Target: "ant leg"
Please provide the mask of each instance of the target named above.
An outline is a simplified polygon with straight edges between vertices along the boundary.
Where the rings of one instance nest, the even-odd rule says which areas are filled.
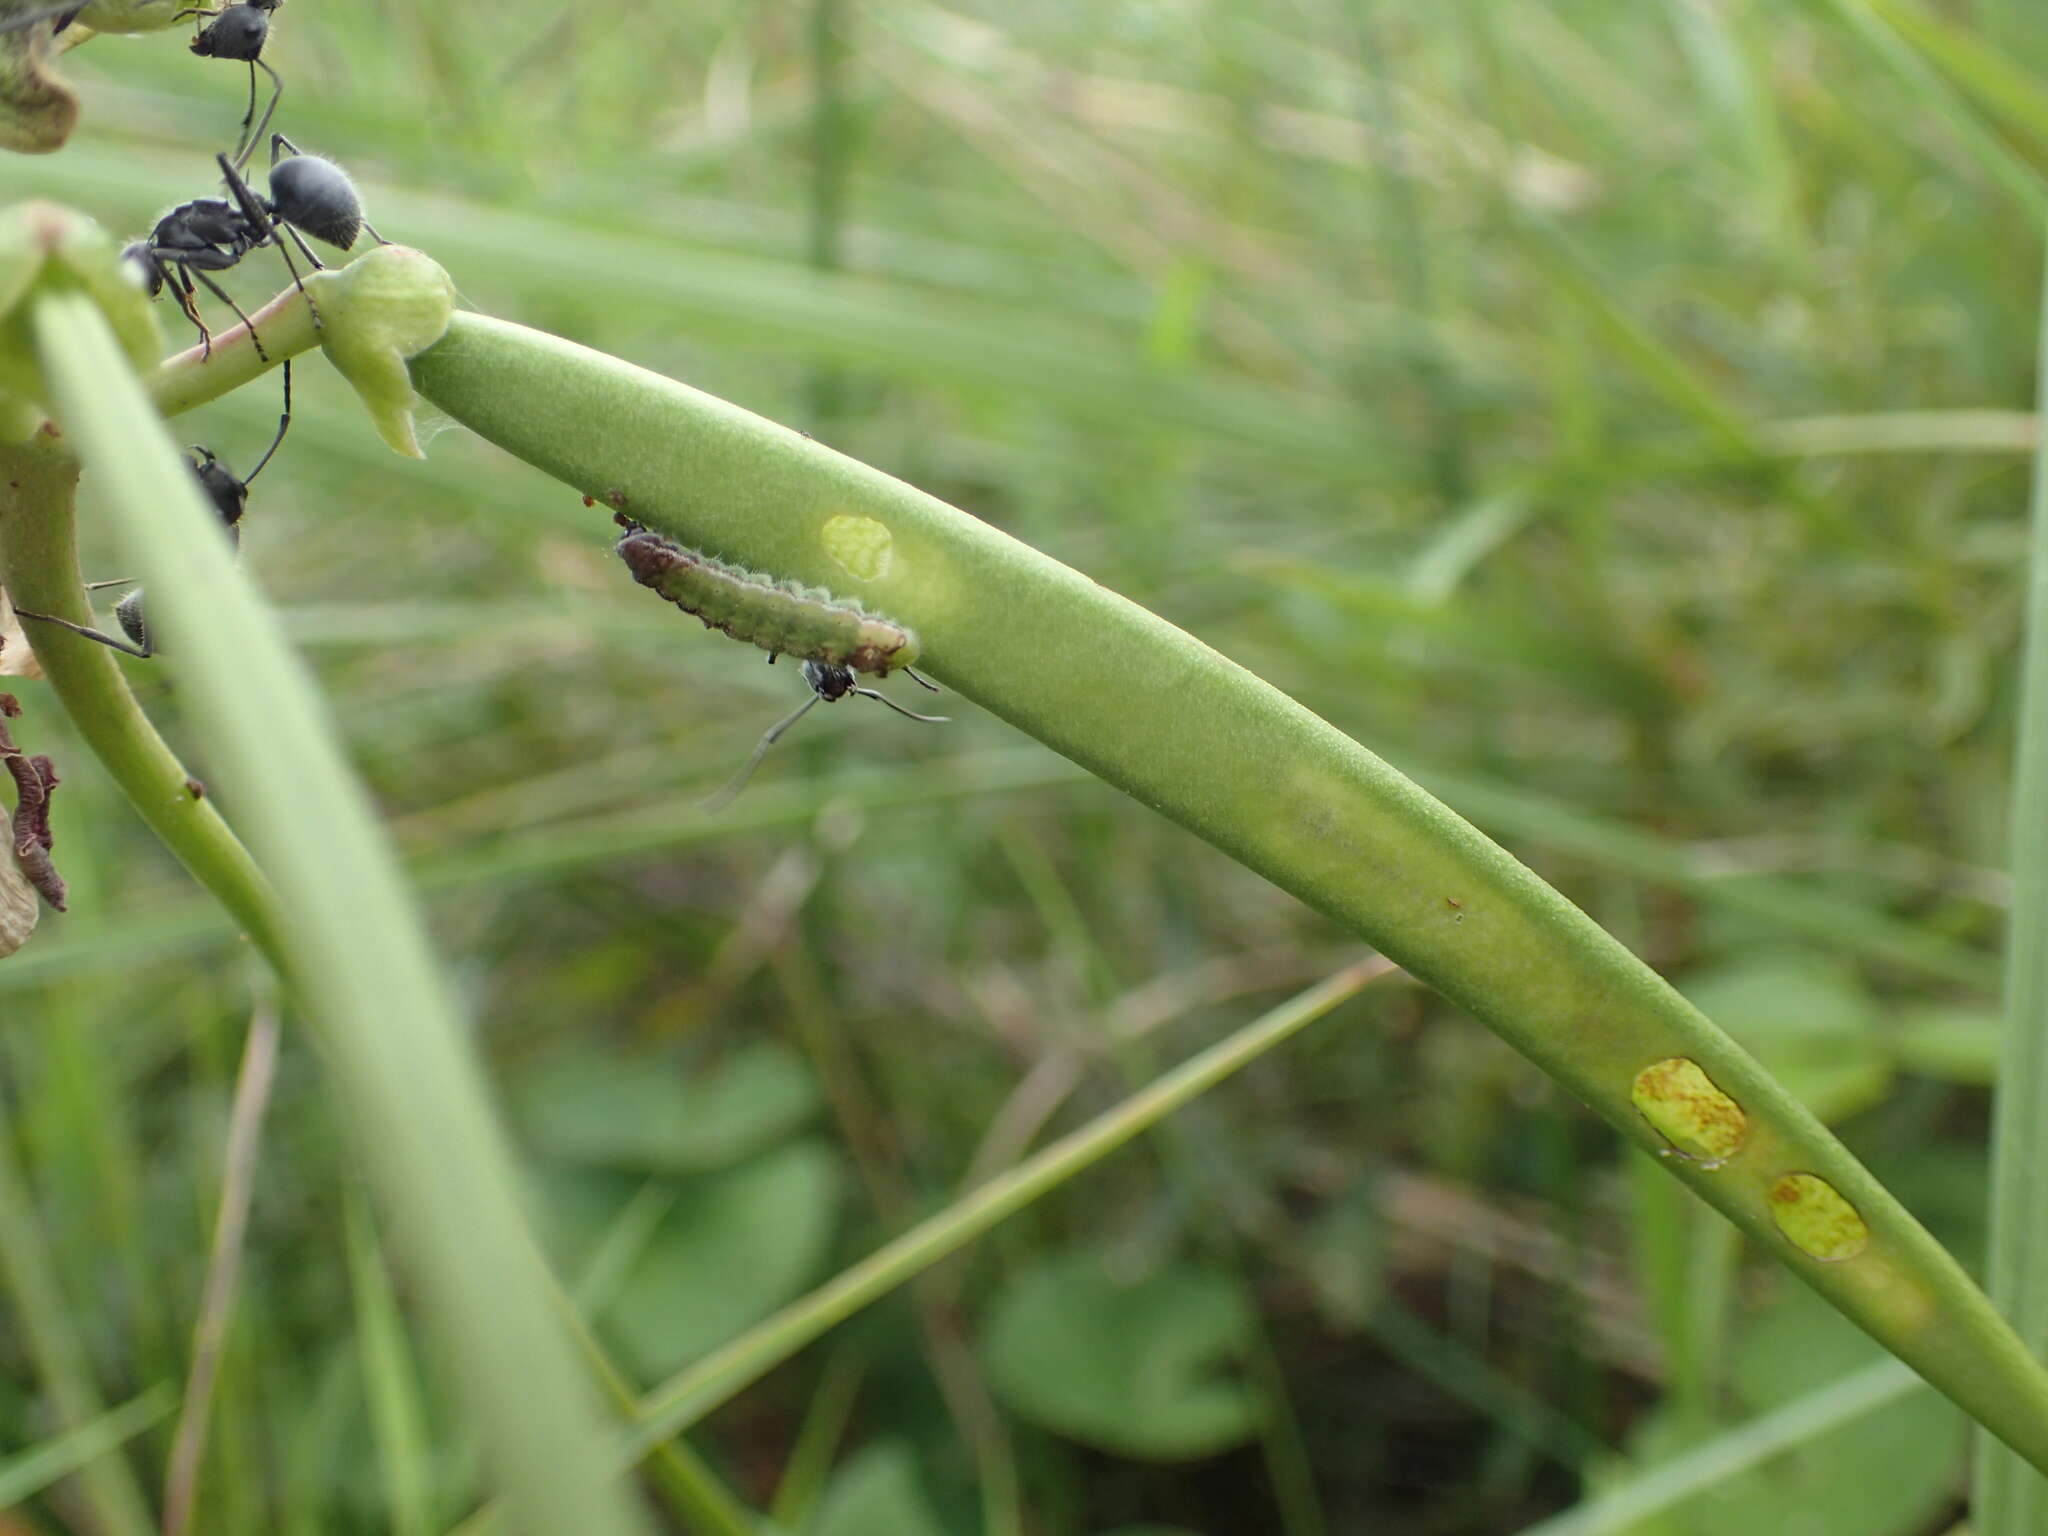
[[[317,270],[321,265],[289,226],[275,219],[267,207],[254,194],[226,153],[217,153],[216,158],[225,185],[236,202],[253,235],[246,248],[252,249],[268,242],[278,249],[286,264],[294,285],[305,298],[316,329],[321,325],[318,309],[283,241],[277,236],[280,228],[291,234]]]
[[[139,578],[115,578],[85,583],[85,589],[89,591],[102,590],[118,586],[131,585],[136,582]]]
[[[284,395],[284,407],[274,439],[255,466],[242,481],[244,488],[260,474],[280,446],[292,420],[291,392],[292,388],[292,361],[288,357],[282,364]]]
[[[281,99],[284,82],[269,65],[259,58],[250,61],[250,87],[249,106],[242,123],[242,136],[238,138],[234,161],[238,171],[245,167],[272,121]],[[251,120],[254,116],[256,83],[255,72],[259,67],[271,77],[272,92],[261,118],[251,127]]]
[[[897,704],[879,691],[864,687],[856,687],[851,690],[855,694],[873,699],[884,704],[899,714],[911,719],[927,723],[950,723],[950,717],[931,716],[911,711]]]
[[[305,241],[292,226],[285,224],[279,225],[291,239],[315,270],[326,270],[326,265],[314,250],[307,245]]]
[[[143,660],[151,659],[156,654],[153,647],[139,646],[89,627],[56,616],[43,614],[17,608],[14,613],[19,617],[52,624],[116,650]]]
[[[769,750],[779,738],[819,701],[821,695],[814,695],[765,732],[740,770],[715,794],[703,802],[700,808],[707,814],[715,814],[723,810],[743,789]]]
[[[253,347],[258,358],[266,364],[271,360],[263,347],[251,320],[241,309],[229,294],[203,273],[192,273],[193,277],[231,310],[247,330]]]
[[[169,268],[171,279],[169,287],[182,312],[196,327],[202,340],[202,360],[210,359],[211,333],[197,309],[191,275],[184,267],[173,264]]]

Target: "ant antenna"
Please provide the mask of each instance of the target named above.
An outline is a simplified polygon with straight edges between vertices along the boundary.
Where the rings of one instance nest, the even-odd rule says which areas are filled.
[[[938,686],[908,667],[903,668],[906,675],[921,686],[930,691],[937,692],[941,691]]]
[[[281,444],[292,419],[292,360],[288,358],[282,363],[283,385],[283,409],[275,437],[255,466],[242,480],[244,488],[256,478],[270,461]]]
[[[29,618],[56,626],[117,651],[145,660],[152,659],[155,653],[152,649],[121,640],[97,630],[61,617],[17,608],[15,612],[18,617]]]
[[[770,748],[820,700],[831,702],[850,693],[877,700],[902,716],[925,723],[948,723],[949,717],[927,715],[908,710],[874,689],[853,684],[854,674],[848,669],[814,661],[806,661],[803,668],[805,681],[813,690],[812,697],[766,731],[744,764],[720,791],[701,804],[706,814],[716,814],[732,801],[747,784]]]
[[[247,138],[238,142],[235,164],[238,170],[247,164],[274,117],[284,88],[282,80],[272,68],[259,57],[248,60],[251,67],[249,78],[250,86],[249,103],[241,127]],[[251,125],[255,109],[255,71],[258,67],[271,77],[273,84],[273,93],[260,120]]]
[[[815,693],[793,711],[766,731],[743,765],[719,791],[701,803],[701,808],[706,815],[719,813],[743,790],[769,750],[781,736],[819,702],[823,695]]]

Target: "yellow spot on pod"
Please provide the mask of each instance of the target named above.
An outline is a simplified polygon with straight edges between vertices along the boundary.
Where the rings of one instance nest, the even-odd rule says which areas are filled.
[[[1631,1100],[1644,1118],[1684,1156],[1717,1165],[1724,1162],[1741,1148],[1747,1135],[1747,1118],[1740,1106],[1713,1083],[1697,1063],[1688,1058],[1677,1057],[1656,1062],[1638,1072],[1632,1085]]]
[[[1810,1173],[1795,1173],[1779,1178],[1769,1189],[1772,1216],[1777,1225],[1796,1246],[1814,1258],[1828,1262],[1851,1259],[1865,1250],[1869,1240],[1869,1229],[1854,1207],[1826,1181]]]
[[[874,580],[888,573],[893,557],[893,537],[886,525],[870,517],[842,514],[830,517],[823,525],[820,536],[825,552],[847,573],[859,580]]]

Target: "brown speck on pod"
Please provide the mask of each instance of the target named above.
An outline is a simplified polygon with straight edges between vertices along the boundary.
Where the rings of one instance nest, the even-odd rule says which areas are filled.
[[[189,796],[196,801],[206,798],[206,786],[202,781],[194,777],[187,777],[184,782],[184,787]]]

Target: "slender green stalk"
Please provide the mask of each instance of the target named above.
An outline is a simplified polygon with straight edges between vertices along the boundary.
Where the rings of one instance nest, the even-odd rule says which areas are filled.
[[[587,349],[504,322],[459,313],[442,341],[413,359],[417,388],[454,418],[587,495],[685,543],[751,567],[851,595],[919,632],[924,666],[939,680],[1180,823],[1353,931],[1488,1024],[1717,1207],[1775,1257],[2037,1465],[2048,1470],[2048,1377],[1954,1260],[1804,1107],[1725,1035],[1554,889],[1376,756],[1187,634],[1075,572],[909,486],[731,405]],[[1738,1143],[1716,1159],[1681,1157],[1636,1107],[1681,1091],[1646,1069],[1681,1058],[1704,1074],[1741,1127]],[[1845,1244],[1799,1226],[1816,1205],[1841,1215]]]
[[[182,1536],[191,1526],[217,1382],[240,1289],[241,1264],[249,1207],[253,1197],[262,1123],[273,1085],[281,1031],[274,1005],[259,1006],[249,1024],[232,1101],[215,1224],[181,1415],[165,1478],[163,1536]]]
[[[1923,1385],[1895,1361],[1880,1360],[1653,1468],[1638,1479],[1564,1513],[1525,1528],[1519,1536],[1615,1536],[1640,1529],[1643,1522],[1727,1483],[1742,1473],[1914,1393]]]
[[[1936,111],[1978,166],[2018,204],[2036,226],[2048,219],[2048,179],[2003,138],[1983,122],[1972,105],[1863,0],[1830,0],[1832,7],[1881,62]]]
[[[692,1423],[842,1321],[1120,1147],[1322,1016],[1393,968],[1375,958],[1355,964],[1257,1020],[1163,1076],[1110,1111],[950,1205],[680,1374],[642,1399],[634,1444],[641,1454]]]
[[[296,1000],[318,1027],[372,1175],[394,1211],[434,1320],[521,1530],[619,1536],[645,1529],[639,1512],[611,1474],[597,1401],[555,1316],[520,1213],[512,1157],[488,1105],[479,1066],[443,992],[411,901],[307,675],[235,566],[218,524],[93,303],[62,289],[35,297],[31,325],[50,403],[72,446],[91,473],[150,592],[152,624],[160,628],[198,732],[288,916],[278,935]]]
[[[274,894],[262,874],[185,767],[168,748],[132,694],[111,650],[54,626],[41,626],[33,642],[48,681],[84,739],[145,822],[281,971],[287,963]],[[58,438],[40,432],[26,443],[0,447],[0,579],[19,607],[89,624],[75,553],[74,500],[79,465]]]
[[[2014,796],[2009,834],[2015,890],[2007,937],[2006,1016],[1994,1111],[1990,1257],[1987,1281],[1990,1293],[2037,1356],[2048,1356],[2048,441],[2037,448],[2032,485],[2028,602]],[[1979,1536],[2036,1536],[2048,1527],[2048,1484],[1997,1444],[1980,1437],[1974,1471],[1973,1525]],[[2048,404],[2048,268],[2044,268],[2037,385],[2041,400]]]
[[[344,1241],[354,1310],[356,1342],[382,1500],[381,1517],[393,1536],[427,1536],[433,1529],[434,1448],[426,1424],[421,1384],[395,1292],[366,1202],[351,1189],[345,1202]]]
[[[64,1477],[110,1456],[126,1441],[156,1425],[176,1408],[176,1393],[166,1381],[144,1391],[132,1400],[63,1434],[0,1461],[0,1509],[20,1506]]]

